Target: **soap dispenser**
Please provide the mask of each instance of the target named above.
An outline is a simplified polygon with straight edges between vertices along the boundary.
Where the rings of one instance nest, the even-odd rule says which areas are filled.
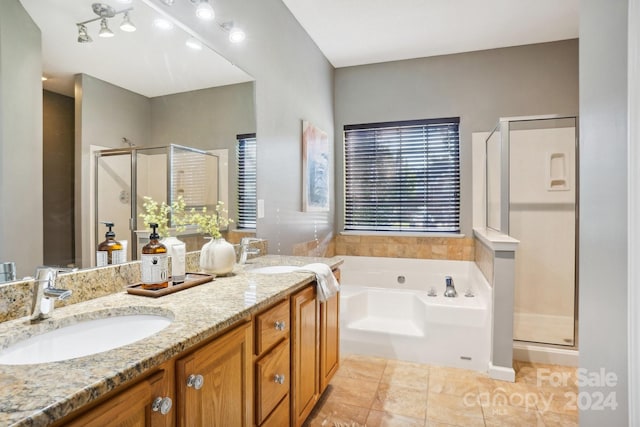
[[[126,256],[123,245],[119,242],[115,240],[115,232],[111,231],[114,226],[114,222],[102,222],[108,229],[105,235],[105,240],[98,245],[96,253],[96,264],[98,267],[107,265],[123,263],[126,258]]]
[[[143,289],[152,290],[160,289],[168,287],[168,256],[166,246],[159,242],[159,236],[157,232],[158,223],[150,223],[149,225],[152,229],[152,233],[150,234],[149,241],[142,249],[141,262],[141,280]]]

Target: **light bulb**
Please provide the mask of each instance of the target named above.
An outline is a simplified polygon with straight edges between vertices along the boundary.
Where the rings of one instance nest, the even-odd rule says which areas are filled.
[[[106,18],[102,18],[101,23],[101,28],[99,32],[99,37],[108,38],[112,37],[115,35],[114,34],[108,27]]]
[[[174,26],[172,22],[168,20],[161,18],[156,18],[153,22],[156,27],[163,30],[171,30]]]
[[[242,29],[233,27],[230,31],[229,36],[229,40],[234,43],[238,43],[243,41],[246,37],[246,35]]]
[[[135,26],[130,20],[129,16],[129,12],[125,12],[123,20],[120,26],[120,30],[127,32],[132,32],[136,31],[136,27]]]
[[[203,20],[213,20],[215,17],[215,13],[213,7],[209,4],[207,0],[200,0],[200,1],[196,8],[196,16]]]

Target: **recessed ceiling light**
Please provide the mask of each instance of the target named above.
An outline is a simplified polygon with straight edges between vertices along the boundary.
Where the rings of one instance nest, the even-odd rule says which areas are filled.
[[[156,27],[163,30],[169,30],[173,29],[174,26],[172,22],[163,18],[155,18],[153,22],[155,27]]]
[[[238,43],[243,41],[246,37],[246,35],[242,29],[238,28],[235,27],[230,30],[229,35],[229,40],[234,43]]]
[[[213,8],[208,2],[208,0],[200,0],[196,8],[196,16],[203,20],[213,20],[215,17],[215,13]]]

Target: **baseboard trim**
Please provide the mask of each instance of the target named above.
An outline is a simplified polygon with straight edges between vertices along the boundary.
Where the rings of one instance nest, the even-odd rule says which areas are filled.
[[[565,349],[554,347],[528,343],[518,342],[514,342],[513,349],[513,358],[516,360],[535,363],[541,363],[565,366],[579,367],[579,350]]]
[[[510,382],[515,382],[515,370],[512,368],[504,367],[500,366],[496,366],[489,362],[488,374],[490,378]]]

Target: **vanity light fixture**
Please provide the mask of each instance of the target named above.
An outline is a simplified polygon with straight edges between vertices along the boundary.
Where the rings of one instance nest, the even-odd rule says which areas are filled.
[[[124,17],[120,27],[121,30],[127,32],[132,32],[136,31],[136,27],[135,26],[131,21],[129,16],[129,12],[128,11],[124,13]]]
[[[196,9],[196,16],[201,19],[209,21],[215,19],[215,13],[213,8],[210,3],[206,0],[191,0],[192,2],[197,4]]]
[[[80,43],[88,43],[93,41],[89,35],[87,34],[87,30],[85,25],[83,24],[77,24],[78,28],[78,36],[77,41]]]
[[[129,7],[118,11],[109,5],[101,3],[92,3],[92,10],[98,17],[77,23],[78,31],[78,37],[77,41],[80,43],[85,43],[92,42],[92,38],[88,35],[87,31],[86,24],[97,21],[100,21],[100,29],[98,34],[100,37],[107,38],[112,37],[115,35],[108,25],[108,20],[119,14],[124,14],[124,18],[120,28],[122,31],[129,32],[135,31],[136,29],[135,25],[131,22],[129,13],[134,7]],[[129,2],[132,0],[119,0],[122,3]]]
[[[102,18],[100,24],[100,29],[99,34],[98,32],[99,37],[108,38],[113,37],[115,34],[109,29],[108,24],[106,18]]]

